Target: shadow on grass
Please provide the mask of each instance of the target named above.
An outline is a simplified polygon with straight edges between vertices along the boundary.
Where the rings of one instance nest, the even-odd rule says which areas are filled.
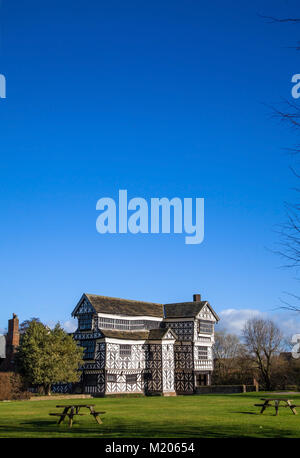
[[[250,399],[248,400],[259,398],[274,398],[278,399],[283,398],[293,399],[293,397],[296,398],[300,398],[300,393],[289,393],[289,394],[284,392],[280,393],[276,392],[272,393],[273,392],[250,392],[246,393],[236,393],[220,395],[214,395],[217,396],[226,396],[230,397],[231,395],[233,398],[237,398]],[[202,396],[204,395],[200,395],[198,396]],[[210,394],[213,395],[215,394]]]
[[[260,415],[258,411],[258,413],[256,412],[251,412],[247,411],[247,412],[242,411],[244,412],[238,411],[240,412],[231,412],[233,413],[240,414],[255,415]]]
[[[58,424],[47,420],[48,421],[41,420],[39,421],[33,421],[27,422],[29,421],[24,422],[20,422],[20,426],[23,426],[24,424],[24,427],[28,426],[32,428],[33,429],[42,428],[46,427],[47,428],[51,428],[54,426],[61,427]]]
[[[296,431],[286,430],[279,429],[276,424],[273,426],[247,425],[245,429],[241,430],[238,426],[228,425],[176,425],[158,424],[154,422],[140,422],[130,424],[116,421],[112,424],[92,425],[74,423],[73,428],[69,428],[67,423],[59,425],[48,420],[34,421],[23,422],[16,426],[0,426],[0,437],[7,437],[83,437],[116,438],[170,438],[174,437],[187,438],[225,438],[250,437],[275,438],[296,436]],[[236,412],[242,414],[255,415],[255,413],[247,412]]]

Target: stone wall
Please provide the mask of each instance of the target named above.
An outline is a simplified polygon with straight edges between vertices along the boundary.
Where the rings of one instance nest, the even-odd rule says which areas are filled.
[[[247,392],[258,391],[258,387],[254,385],[212,385],[210,386],[205,386],[197,387],[196,390],[196,394],[211,394],[209,393],[223,394],[240,393]]]

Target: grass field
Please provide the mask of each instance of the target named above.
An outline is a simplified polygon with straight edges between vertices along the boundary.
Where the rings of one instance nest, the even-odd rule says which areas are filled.
[[[106,411],[102,425],[98,425],[91,415],[77,417],[71,430],[66,422],[58,426],[56,417],[51,417],[47,413],[58,411],[54,406],[71,403],[68,399],[61,400],[0,402],[0,438],[18,437],[43,438],[60,437],[141,438],[190,438],[194,437],[211,438],[238,437],[256,437],[273,438],[277,437],[292,438],[300,438],[300,407],[298,411],[299,415],[293,415],[289,408],[279,408],[279,416],[275,416],[275,409],[269,408],[260,416],[258,407],[254,407],[261,397],[267,397],[263,392],[255,393],[224,395],[209,395],[166,397],[110,398],[83,399],[74,401],[74,403],[91,403],[96,404],[96,410]],[[288,395],[300,406],[300,395]]]

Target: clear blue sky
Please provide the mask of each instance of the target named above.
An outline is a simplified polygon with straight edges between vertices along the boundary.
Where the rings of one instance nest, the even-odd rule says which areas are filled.
[[[300,72],[299,54],[293,48],[300,38],[300,27],[292,24],[268,24],[258,14],[281,17],[300,16],[300,8],[297,0],[209,1],[132,1],[2,0],[0,10],[0,71],[7,79],[7,99],[0,99],[0,206],[1,210],[0,243],[0,283],[1,289],[0,328],[5,328],[12,313],[17,313],[22,321],[36,315],[46,322],[67,321],[82,292],[161,302],[190,300],[193,293],[201,293],[218,312],[253,309],[265,313],[278,306],[284,290],[298,294],[299,286],[293,271],[281,269],[282,260],[269,251],[278,240],[276,225],[285,221],[283,201],[293,201],[298,197],[292,189],[298,183],[287,167],[295,162],[282,150],[299,142],[294,132],[271,115],[270,105],[280,106],[283,98],[291,101],[291,76]],[[199,245],[185,245],[183,235],[101,235],[96,232],[96,201],[103,196],[117,197],[118,189],[128,189],[129,197],[205,197],[205,241]]]

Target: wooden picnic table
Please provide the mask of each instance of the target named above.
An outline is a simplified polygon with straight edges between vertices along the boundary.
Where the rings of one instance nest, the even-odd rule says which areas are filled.
[[[67,416],[69,419],[69,426],[72,427],[73,421],[74,416],[78,415],[79,416],[86,415],[86,413],[80,413],[80,409],[85,408],[89,409],[90,413],[95,419],[98,424],[99,424],[103,423],[99,415],[101,414],[105,414],[107,412],[101,411],[103,412],[96,412],[94,408],[96,404],[70,404],[68,405],[57,405],[56,408],[63,408],[62,412],[49,413],[49,415],[55,416],[59,416],[60,418],[58,422],[58,424],[59,424],[64,421],[64,420]]]
[[[296,411],[295,407],[299,407],[298,405],[292,404],[293,399],[283,398],[261,398],[261,400],[265,402],[262,404],[253,404],[256,406],[261,406],[262,408],[260,412],[261,415],[267,407],[274,407],[276,412],[275,415],[278,415],[278,411],[279,407],[289,407],[292,411],[294,415],[297,415],[297,411]],[[287,404],[285,405],[280,405],[280,402],[284,402]],[[274,404],[274,405],[269,403],[273,400]]]

